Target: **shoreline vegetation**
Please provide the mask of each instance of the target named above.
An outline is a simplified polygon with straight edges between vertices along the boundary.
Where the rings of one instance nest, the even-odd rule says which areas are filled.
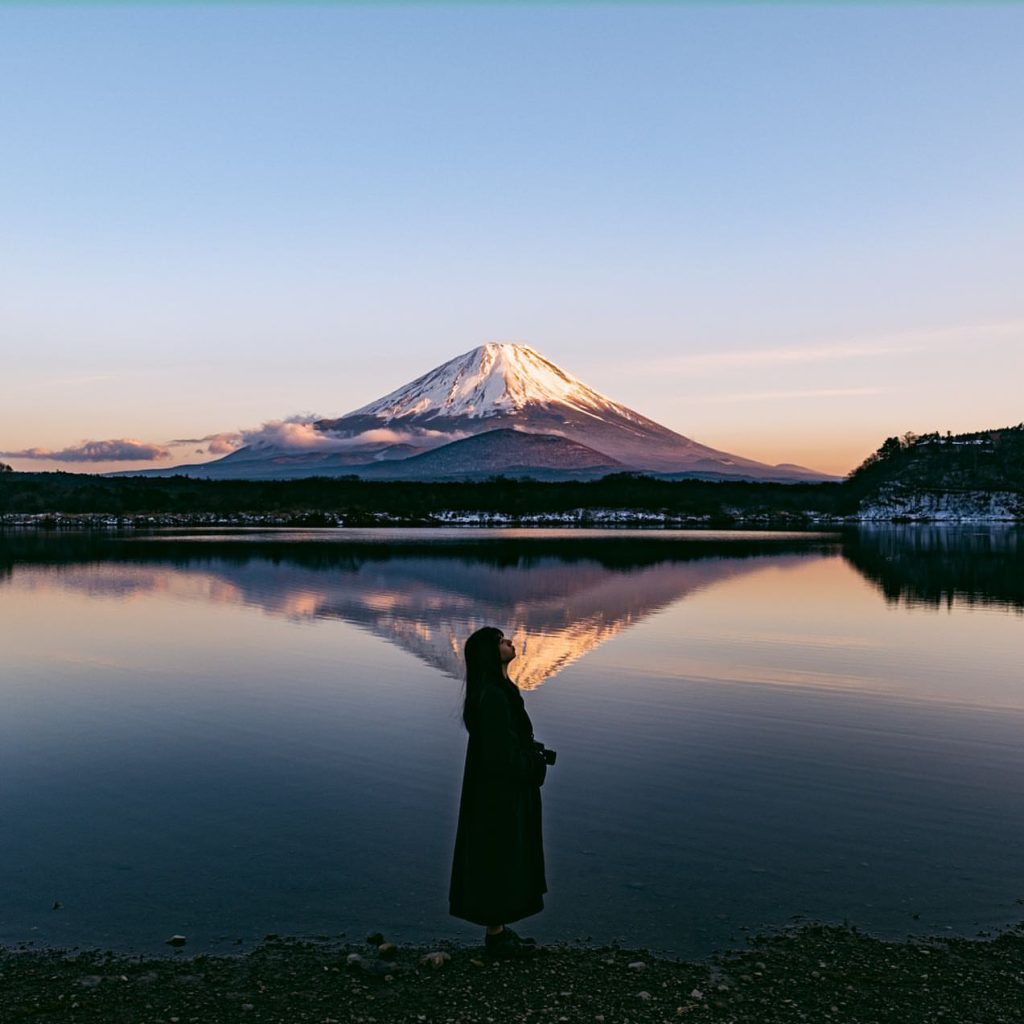
[[[270,482],[138,477],[106,478],[83,474],[9,474],[0,477],[0,525],[61,529],[113,527],[140,528],[187,526],[379,527],[396,526],[726,526],[748,521],[808,524],[844,515],[837,484],[788,485],[740,482],[668,481],[633,475],[615,475],[595,481],[534,481],[500,477],[483,481],[418,483],[362,481],[355,478],[307,478]]]
[[[752,938],[744,949],[720,952],[703,961],[684,961],[637,949],[554,945],[523,962],[489,962],[481,949],[442,943],[426,948],[385,943],[379,934],[362,943],[267,936],[258,948],[241,955],[170,953],[158,956],[75,949],[0,948],[0,998],[5,1022],[30,1021],[48,1024],[173,1024],[248,1021],[281,1024],[379,1024],[414,1021],[429,1024],[482,1024],[486,1022],[584,1022],[630,1024],[687,1020],[712,1024],[794,1024],[826,1021],[847,1024],[1019,1023],[1024,974],[1024,925],[974,938],[944,935],[887,942],[842,925],[806,924],[780,933]]]

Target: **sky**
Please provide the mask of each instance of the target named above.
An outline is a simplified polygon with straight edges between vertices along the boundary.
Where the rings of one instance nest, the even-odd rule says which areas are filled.
[[[1024,421],[1024,6],[904,4],[264,4],[0,5],[0,458],[18,469],[98,472],[208,461],[268,422],[306,416],[339,417],[485,341],[525,342],[600,392],[703,444],[773,464],[791,462],[842,475],[895,433],[995,428]]]

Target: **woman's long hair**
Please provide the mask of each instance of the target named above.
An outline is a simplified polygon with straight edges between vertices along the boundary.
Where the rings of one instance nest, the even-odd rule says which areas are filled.
[[[463,710],[463,721],[467,729],[471,728],[473,719],[485,686],[493,681],[504,685],[505,677],[498,644],[505,634],[497,627],[483,627],[474,632],[467,640],[464,647],[466,669],[465,696]]]

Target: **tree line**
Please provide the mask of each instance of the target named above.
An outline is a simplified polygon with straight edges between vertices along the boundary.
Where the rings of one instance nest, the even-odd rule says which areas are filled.
[[[637,474],[617,474],[591,481],[541,481],[500,477],[468,482],[363,481],[352,477],[333,478],[317,477],[277,481],[207,480],[177,476],[157,478],[115,477],[62,473],[13,474],[0,483],[0,514],[97,513],[114,515],[254,513],[300,517],[320,513],[343,517],[349,523],[389,514],[409,521],[432,519],[443,512],[492,513],[516,517],[547,514],[565,515],[581,509],[605,509],[689,517],[708,516],[721,523],[751,515],[844,514],[841,484],[781,484],[738,481],[664,480]]]

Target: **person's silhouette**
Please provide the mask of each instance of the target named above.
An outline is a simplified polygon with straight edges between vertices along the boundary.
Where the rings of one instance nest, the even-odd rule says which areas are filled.
[[[465,643],[466,679],[463,719],[469,735],[449,895],[450,914],[486,927],[485,948],[492,957],[526,956],[534,951],[533,939],[523,939],[505,925],[542,911],[546,882],[542,841],[540,788],[554,755],[534,740],[532,726],[519,691],[508,675],[508,664],[517,656],[513,643],[497,628],[485,627],[472,634]]]

